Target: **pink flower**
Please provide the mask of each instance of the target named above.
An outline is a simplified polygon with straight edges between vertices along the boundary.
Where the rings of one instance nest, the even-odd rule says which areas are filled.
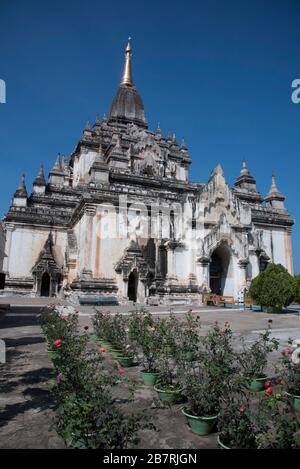
[[[118,370],[119,374],[121,375],[125,374],[125,369],[120,367]]]
[[[58,348],[61,347],[62,343],[62,340],[60,339],[58,339],[54,341],[53,346],[54,348]]]
[[[246,409],[242,404],[239,409],[240,412],[243,413],[247,410]]]
[[[264,388],[266,389],[270,387],[271,385],[271,380],[268,380],[264,382]]]
[[[271,386],[269,386],[265,391],[264,393],[267,395],[271,395],[273,392],[273,387]]]
[[[105,348],[103,347],[101,347],[97,350],[101,353],[104,353],[105,352]]]
[[[287,347],[283,349],[281,353],[284,355],[289,355],[293,353],[293,349],[291,347]]]

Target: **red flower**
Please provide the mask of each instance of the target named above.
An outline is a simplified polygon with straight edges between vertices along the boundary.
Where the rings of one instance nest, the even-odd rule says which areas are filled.
[[[120,367],[118,370],[119,374],[121,375],[125,374],[125,369]]]
[[[268,380],[264,382],[264,388],[266,389],[270,387],[271,385],[271,380]]]
[[[273,392],[273,388],[274,387],[270,386],[265,390],[265,394],[267,395],[271,395]]]
[[[85,325],[84,330],[88,330],[89,328],[90,327],[86,326]]]
[[[269,324],[272,324],[273,322],[272,318],[271,320],[270,318],[268,321]]]
[[[283,349],[281,353],[284,355],[289,355],[293,353],[293,349],[291,347],[287,347]]]
[[[105,352],[105,348],[103,347],[101,347],[97,350],[101,353],[104,353]]]
[[[246,409],[242,404],[239,409],[240,412],[243,413],[247,410]]]
[[[54,341],[53,346],[54,348],[58,348],[61,347],[62,343],[62,340],[60,339],[58,339]]]

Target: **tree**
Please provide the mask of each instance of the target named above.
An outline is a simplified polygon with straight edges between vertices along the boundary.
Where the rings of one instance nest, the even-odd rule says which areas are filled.
[[[300,275],[296,275],[295,277],[296,283],[297,281],[297,286],[296,299],[300,299]]]
[[[270,263],[266,269],[253,279],[249,290],[249,294],[257,303],[263,307],[267,307],[282,308],[283,306],[287,306],[292,303],[297,293],[297,282],[295,278],[288,273],[287,269],[280,264],[274,264]]]

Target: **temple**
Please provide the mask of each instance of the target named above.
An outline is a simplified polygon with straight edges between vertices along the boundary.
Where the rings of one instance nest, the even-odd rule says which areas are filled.
[[[1,295],[52,296],[69,297],[75,304],[81,296],[116,297],[120,303],[157,301],[164,304],[195,303],[202,304],[203,294],[208,292],[235,297],[248,289],[251,281],[270,262],[281,263],[293,274],[291,231],[294,222],[284,205],[285,196],[278,190],[274,174],[269,192],[265,198],[260,193],[245,161],[233,187],[227,183],[221,165],[216,166],[207,183],[189,183],[191,158],[185,141],[179,144],[175,134],[163,135],[159,125],[155,131],[149,130],[141,97],[133,81],[131,47],[130,41],[126,47],[124,71],[109,112],[101,121],[97,115],[93,126],[88,121],[78,143],[70,157],[58,155],[47,179],[41,166],[33,183],[31,194],[27,190],[23,174],[4,220],[5,238],[3,265],[4,280]]]

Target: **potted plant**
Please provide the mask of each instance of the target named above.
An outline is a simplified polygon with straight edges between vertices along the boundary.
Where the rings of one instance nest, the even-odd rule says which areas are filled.
[[[218,386],[215,386],[208,368],[207,367],[208,363],[199,362],[199,363],[184,367],[180,372],[180,377],[183,390],[182,393],[186,398],[187,402],[182,410],[183,415],[187,418],[188,424],[193,432],[203,436],[212,432],[216,422],[219,410],[219,390]]]
[[[218,417],[218,423],[219,433],[217,438],[219,446],[223,449],[257,449],[256,434],[256,430],[251,413],[252,411],[251,407],[247,407],[242,403],[243,401],[239,399],[221,408]]]
[[[199,345],[199,334],[198,330],[200,326],[199,321],[199,316],[194,317],[190,310],[185,316],[181,324],[179,329],[178,340],[178,359],[185,361],[192,361],[196,359],[198,349]]]
[[[181,392],[182,390],[178,381],[176,362],[178,333],[180,326],[177,320],[172,313],[170,317],[158,320],[156,324],[160,338],[160,353],[157,364],[158,375],[157,382],[154,387],[161,401],[169,405],[176,403],[181,399]]]
[[[227,381],[220,399],[220,407],[217,425],[219,433],[217,438],[219,446],[223,449],[257,449],[257,444],[256,438],[257,430],[255,423],[253,395],[250,390],[244,387],[239,375],[233,375],[231,379]]]
[[[111,329],[110,333],[112,346],[111,350],[113,355],[121,366],[128,367],[133,365],[134,358],[136,351],[133,342],[131,341],[130,334],[129,320],[128,316],[122,316],[121,314],[117,314],[111,317],[110,323]]]
[[[224,328],[220,327],[218,323],[215,324],[204,337],[198,338],[197,352],[194,352],[195,356],[194,362],[179,362],[179,374],[184,396],[186,397],[187,403],[182,411],[185,416],[192,431],[200,435],[206,435],[212,432],[217,420],[219,409],[219,402],[225,385],[230,376],[234,373],[236,365],[236,359],[232,344],[232,332],[227,322]]]
[[[256,440],[258,449],[300,449],[300,432],[299,425],[295,416],[295,412],[287,395],[272,388],[272,392],[265,392],[260,399],[256,409],[256,419],[257,433]]]
[[[123,411],[112,396],[111,389],[110,376],[105,381],[105,375],[101,373],[101,380],[97,379],[95,375],[87,372],[85,378],[76,389],[64,396],[64,399],[60,399],[54,422],[54,427],[59,435],[65,440],[67,446],[73,448],[107,449],[108,448],[127,448],[132,441],[139,429],[148,428],[149,420],[148,416],[143,413],[135,413],[129,414]],[[61,383],[55,388],[52,391],[55,398],[61,397],[62,390],[58,390],[59,386],[64,386],[63,378]],[[87,364],[84,359],[81,364],[83,369],[87,371],[85,365]]]
[[[145,385],[149,386],[153,386],[156,382],[159,374],[157,369],[160,352],[161,343],[160,328],[155,326],[157,322],[149,312],[142,310],[140,311],[131,313],[130,320],[130,330],[129,334],[132,341],[136,346],[139,352],[139,361],[142,366],[141,377]]]
[[[93,325],[96,337],[96,341],[99,346],[104,347],[107,352],[112,351],[113,347],[112,343],[114,336],[113,337],[114,331],[112,325],[113,317],[108,313],[104,313],[101,311],[97,310],[93,319]]]
[[[296,411],[300,412],[300,340],[298,339],[294,341],[290,339],[287,347],[282,350],[282,358],[280,364],[278,368],[281,377],[279,380],[282,384],[285,390],[291,401],[293,406]]]
[[[270,263],[267,268],[252,280],[248,295],[267,312],[272,313],[281,312],[283,307],[290,305],[294,299],[297,293],[297,281],[287,270],[287,269],[280,264],[274,264]]]
[[[264,390],[264,384],[267,379],[266,370],[268,355],[274,350],[278,349],[279,343],[277,339],[271,337],[271,328],[269,324],[268,329],[263,333],[259,337],[250,347],[245,345],[245,340],[241,338],[243,346],[242,351],[237,356],[246,385],[253,391],[257,392]]]

